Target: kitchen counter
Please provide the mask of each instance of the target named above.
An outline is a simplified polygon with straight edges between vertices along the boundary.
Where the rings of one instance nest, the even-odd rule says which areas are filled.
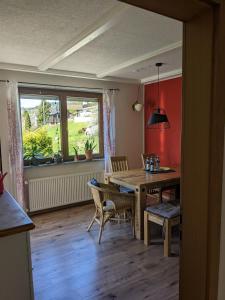
[[[7,236],[31,230],[35,227],[32,221],[23,210],[17,202],[9,193],[5,191],[1,196],[0,194],[0,237]]]

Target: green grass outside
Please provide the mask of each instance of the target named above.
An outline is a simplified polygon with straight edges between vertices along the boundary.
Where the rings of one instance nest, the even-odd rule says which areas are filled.
[[[78,145],[79,149],[79,154],[84,154],[84,144],[88,137],[85,133],[86,132],[82,132],[82,128],[87,128],[90,124],[87,122],[82,122],[76,123],[72,120],[68,120],[68,135],[69,151],[69,155],[74,155],[74,151],[73,147]],[[53,152],[56,153],[60,150],[61,150],[61,137],[60,126],[59,124],[56,124],[52,125],[47,125],[43,126],[47,131],[49,136],[52,138],[53,144]],[[99,139],[98,135],[93,136],[94,139],[96,144],[96,148],[94,149],[94,153],[99,153]],[[58,144],[57,133],[57,129],[58,127],[59,136],[59,147]]]

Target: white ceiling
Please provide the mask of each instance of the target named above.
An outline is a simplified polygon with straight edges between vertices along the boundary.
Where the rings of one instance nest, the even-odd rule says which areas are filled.
[[[179,73],[182,67],[182,23],[144,10],[121,3],[115,0],[25,0],[0,0],[0,68],[31,70],[39,72],[49,72],[48,69],[57,70],[59,74],[68,71],[75,76],[81,72],[84,77],[107,79],[116,80],[120,78],[145,82],[154,78],[157,70],[154,64],[159,61],[165,63],[161,70],[164,75]]]

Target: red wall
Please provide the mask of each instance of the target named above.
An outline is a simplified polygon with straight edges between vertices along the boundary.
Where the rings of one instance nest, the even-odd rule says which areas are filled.
[[[158,94],[157,83],[149,84],[145,86],[145,153],[155,153],[160,156],[161,166],[176,166],[180,164],[181,142],[181,108],[182,86],[182,81],[181,77],[177,78],[163,81],[160,81],[159,90],[160,95],[158,101]],[[147,121],[152,111],[153,107],[155,108],[159,103],[159,107],[165,109],[167,115],[170,123],[170,128],[161,130],[159,129],[151,129],[147,128]]]

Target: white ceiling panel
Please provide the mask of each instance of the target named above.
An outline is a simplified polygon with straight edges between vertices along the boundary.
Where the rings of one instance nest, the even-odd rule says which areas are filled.
[[[144,10],[131,7],[126,12],[122,20],[118,24],[95,40],[90,43],[60,63],[55,66],[58,69],[94,73],[100,73],[115,65],[123,63],[125,61],[166,46],[175,42],[182,40],[182,24],[179,22]]]
[[[160,67],[160,73],[167,73],[173,70],[183,69],[182,68],[182,47],[179,47],[179,48],[172,50],[162,54],[156,56],[146,61],[136,64],[133,65],[129,67],[114,73],[110,74],[110,76],[125,78],[136,79],[141,79],[150,77],[154,76],[157,72],[157,69],[155,65],[158,61],[163,63],[162,67]]]
[[[92,77],[134,79],[139,80],[157,74],[154,66],[157,61],[165,62],[161,72],[168,72],[181,68],[182,55],[181,48],[171,46],[178,44],[182,41],[182,23],[154,13],[113,0],[0,0],[0,64],[10,68],[19,69],[22,65],[23,71],[32,67],[32,72],[45,72],[52,71],[79,74],[87,74]],[[81,38],[82,47],[78,47],[67,56],[61,51],[67,47],[93,29],[109,14],[108,21],[113,25],[104,31],[99,30],[100,34],[93,40],[87,38],[87,43]],[[120,5],[125,9],[120,18],[116,18],[112,11]],[[54,60],[54,56],[59,53],[60,60]],[[44,64],[46,67],[41,68]]]
[[[0,52],[0,62],[21,64],[28,65],[37,66],[50,55],[51,55],[59,48],[79,34],[88,26],[100,18],[107,11],[116,5],[118,1],[112,0],[53,0],[0,0],[0,43],[1,47]]]

